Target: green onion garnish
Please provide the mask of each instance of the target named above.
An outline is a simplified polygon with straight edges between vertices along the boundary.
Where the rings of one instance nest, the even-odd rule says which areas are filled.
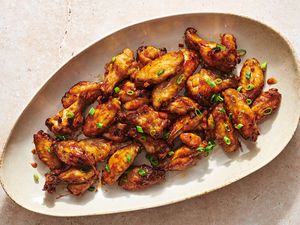
[[[88,189],[88,191],[92,192],[95,191],[96,188],[94,186],[90,186]]]
[[[244,49],[239,49],[238,48],[237,53],[239,56],[243,56],[246,55],[247,51]]]
[[[215,87],[216,85],[213,80],[212,82],[210,79],[207,79],[205,80],[207,84],[211,87]]]
[[[267,67],[267,62],[265,62],[260,65],[261,69],[265,71]]]
[[[240,86],[236,89],[239,93],[241,91],[242,87],[243,86]]]
[[[205,152],[205,147],[198,147],[196,150],[201,152]]]
[[[218,110],[221,112],[226,113],[225,109],[222,107]]]
[[[219,95],[216,97],[216,101],[217,101],[221,102],[225,100]]]
[[[111,60],[113,63],[116,59],[116,56],[113,56]]]
[[[150,130],[150,134],[152,137],[156,135],[156,130],[152,129]]]
[[[170,156],[174,155],[174,151],[169,151],[168,154]]]
[[[146,136],[142,135],[144,136],[139,137],[139,141],[143,142],[147,140]]]
[[[46,149],[50,154],[52,152],[50,147],[47,147]]]
[[[147,173],[144,169],[140,168],[138,171],[139,175],[142,176],[142,177],[147,175]]]
[[[266,115],[270,115],[272,113],[273,109],[269,107],[265,109],[264,108],[263,114]]]
[[[250,80],[251,76],[251,71],[247,70],[246,73],[246,79]]]
[[[33,174],[33,178],[36,183],[40,182],[39,181],[39,175],[37,174]]]
[[[66,140],[66,137],[63,135],[57,134],[56,137],[60,140]]]
[[[222,51],[226,50],[226,47],[224,45],[218,44],[215,46],[220,49]]]
[[[111,170],[110,169],[109,165],[107,163],[105,166],[106,171],[110,173]]]
[[[130,154],[129,154],[125,157],[127,158],[127,162],[131,162],[132,158]]]
[[[213,81],[217,84],[221,84],[222,83],[222,79],[218,78]]]
[[[240,123],[241,124],[238,124],[234,127],[239,130],[240,129],[241,129],[244,125]]]
[[[102,128],[103,126],[103,124],[101,123],[96,123],[96,127],[98,128]]]
[[[210,154],[215,146],[215,144],[213,140],[209,140],[211,141],[208,141],[208,145],[205,147],[199,147],[195,150],[202,152],[207,152],[205,153]]]
[[[249,105],[251,105],[252,101],[251,99],[246,99],[246,103]]]
[[[94,115],[95,111],[95,108],[93,107],[91,107],[89,111],[89,115]]]
[[[165,69],[162,69],[158,71],[157,74],[159,76],[165,72]]]
[[[116,94],[120,92],[120,88],[119,87],[115,87],[114,90],[114,91]]]
[[[71,119],[72,118],[74,117],[74,113],[70,111],[66,113],[66,117]]]
[[[134,91],[130,90],[128,92],[127,90],[127,95],[131,95],[130,96],[134,94]]]
[[[144,133],[143,128],[140,126],[136,126],[137,132],[142,133]]]
[[[218,95],[214,94],[213,94],[210,99],[211,104],[212,103],[215,103],[216,101],[216,96]]]
[[[165,131],[163,133],[163,139],[166,140],[167,140],[169,136],[169,132]]]
[[[158,159],[152,155],[150,154],[146,154],[146,158],[148,159],[152,166],[156,167],[158,164]]]
[[[226,131],[230,131],[229,125],[226,123],[224,123],[224,128],[225,126]]]
[[[250,84],[247,85],[245,89],[249,91],[249,90],[253,90],[255,86],[254,85],[250,83]]]
[[[184,78],[183,74],[182,76],[181,74],[176,80],[176,82],[178,85],[181,84]]]
[[[195,114],[199,117],[201,117],[203,113],[202,113],[200,109],[196,108],[195,110]]]
[[[229,120],[233,120],[232,119],[233,114],[231,113],[230,112],[228,116]]]
[[[231,143],[230,139],[226,136],[223,137],[225,138],[223,138],[225,143],[228,145],[232,144]]]

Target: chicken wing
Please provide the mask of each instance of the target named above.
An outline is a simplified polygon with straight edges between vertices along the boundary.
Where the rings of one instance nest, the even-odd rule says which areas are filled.
[[[105,138],[115,142],[123,142],[127,140],[127,137],[126,137],[129,127],[127,124],[117,122],[117,123],[112,125],[108,128],[107,132],[103,133],[102,136],[105,137]]]
[[[108,162],[105,167],[105,169],[103,172],[102,179],[102,183],[111,185],[116,182],[121,175],[126,171],[133,162],[137,155],[140,149],[140,145],[136,143],[132,143],[122,148],[117,151],[109,158]]]
[[[264,76],[264,72],[260,66],[260,63],[254,58],[250,59],[247,59],[244,64],[241,70],[240,75],[240,80],[239,85],[241,88],[241,93],[245,94],[249,99],[253,100],[258,96],[260,95],[264,86],[264,82],[265,78]]]
[[[233,71],[236,65],[240,62],[240,58],[237,53],[237,49],[236,40],[234,36],[230,34],[225,34],[221,35],[221,44],[217,44],[217,43],[204,40],[197,35],[197,30],[193,28],[187,28],[185,32],[185,41],[188,47],[193,49],[198,50],[203,60],[204,60],[205,66],[217,69],[224,72],[229,72]]]
[[[222,77],[218,76],[211,71],[205,69],[201,69],[200,72],[193,75],[188,78],[187,83],[187,89],[189,96],[201,103],[208,105],[210,104],[210,100],[212,99],[214,95],[228,88],[237,88],[238,86],[238,78],[234,76],[230,77]]]
[[[91,166],[96,164],[96,162],[102,162],[117,149],[111,142],[104,139],[96,138],[91,139],[84,139],[80,141],[70,140],[62,141],[55,143],[53,147],[59,159],[63,162],[68,165],[75,166],[79,166],[86,165]]]
[[[93,180],[91,180],[84,183],[76,184],[68,184],[67,187],[68,191],[72,194],[76,196],[82,195],[84,193],[92,186],[95,181]]]
[[[188,112],[195,111],[195,110],[200,108],[199,104],[197,103],[193,100],[189,98],[184,96],[179,96],[181,97],[178,97],[172,102],[163,110],[165,110],[170,113],[173,113],[179,115],[184,115],[188,113]]]
[[[127,102],[123,104],[123,108],[126,110],[136,110],[144,105],[148,104],[150,101],[148,97],[139,97],[135,99]]]
[[[272,88],[267,91],[261,93],[253,103],[251,108],[255,115],[257,123],[261,121],[273,113],[279,107],[281,100],[281,95],[278,91],[278,89]]]
[[[96,169],[94,168],[90,168],[86,170],[79,169],[79,168],[72,167],[65,171],[64,171],[58,175],[58,179],[63,182],[65,182],[69,184],[78,184],[87,182],[95,179],[98,178],[98,173]]]
[[[191,148],[198,148],[201,144],[202,142],[202,138],[199,136],[193,133],[183,133],[179,136],[182,143]]]
[[[167,52],[166,48],[158,48],[151,46],[142,46],[138,48],[137,53],[137,61],[139,65],[139,68],[141,68],[145,66],[157,58],[167,53]]]
[[[96,137],[101,134],[105,132],[108,127],[115,121],[116,117],[117,114],[120,109],[120,101],[116,98],[111,98],[105,103],[100,103],[92,113],[90,112],[86,119],[85,123],[83,127],[83,132],[85,136],[90,137]]]
[[[232,120],[233,124],[235,127],[239,126],[240,128],[238,130],[242,137],[247,140],[256,141],[259,134],[259,131],[256,122],[254,113],[246,102],[246,100],[245,96],[241,93],[234,89],[228,89],[223,92],[223,93],[226,110],[227,111],[232,114]]]
[[[184,60],[183,52],[179,51],[177,52],[173,52],[167,53],[164,55],[154,60],[138,71],[132,75],[137,85],[146,87],[152,84],[158,84],[162,82],[168,78],[172,76],[174,76],[182,71],[182,67]]]
[[[101,86],[101,90],[104,95],[108,96],[112,93],[115,86],[117,84],[124,79],[130,76],[137,68],[137,63],[135,62],[134,55],[133,51],[129,49],[124,49],[123,52],[113,57],[111,61],[107,64],[105,69],[104,80]]]
[[[52,145],[53,145],[55,141],[47,134],[41,130],[35,134],[34,135],[33,137],[35,146],[35,151],[40,160],[44,163],[52,170],[61,168],[62,164],[58,158],[53,150]]]
[[[162,106],[166,106],[184,87],[187,80],[194,72],[197,68],[199,64],[199,58],[196,53],[192,50],[184,49],[180,49],[183,54],[184,58],[183,69],[182,73],[179,73],[167,80],[158,85],[154,87],[154,89],[152,93],[152,99],[153,107],[157,110]]]
[[[227,115],[223,104],[221,103],[217,105],[216,105],[213,110],[211,114],[213,118],[214,122],[214,127],[213,132],[217,142],[222,147],[225,152],[233,152],[239,149],[240,145],[238,138],[238,135]]]
[[[147,105],[142,106],[142,107],[135,111],[124,111],[120,113],[119,114],[120,119],[126,123],[128,123],[132,125],[135,125],[138,131],[137,132],[150,134],[153,138],[161,138],[163,135],[163,130],[169,125],[170,121],[168,118],[168,114],[161,112],[157,112]]]
[[[66,92],[61,100],[62,103],[64,108],[68,108],[70,106],[79,99],[79,97],[83,99],[83,102],[87,105],[92,104],[98,98],[101,93],[101,92],[100,88],[101,84],[96,82],[82,81],[79,82],[73,86]]]
[[[122,175],[119,180],[118,185],[122,187],[124,189],[130,191],[135,191],[145,189],[153,185],[160,183],[165,180],[165,171],[150,167],[150,166],[146,165],[142,165],[140,166],[136,166],[132,168],[131,168]]]

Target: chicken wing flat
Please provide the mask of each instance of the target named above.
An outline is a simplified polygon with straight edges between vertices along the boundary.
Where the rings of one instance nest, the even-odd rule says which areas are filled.
[[[191,148],[198,148],[200,146],[202,142],[202,138],[196,134],[192,133],[183,133],[179,136],[182,143]]]
[[[181,97],[178,97],[172,102],[163,110],[165,110],[170,113],[173,113],[179,115],[184,115],[188,113],[188,112],[195,111],[195,110],[200,108],[199,104],[193,100],[189,98],[184,96],[179,96]]]
[[[144,105],[148,104],[150,101],[148,97],[139,97],[135,99],[127,102],[123,104],[123,108],[126,110],[136,110]]]
[[[228,89],[223,92],[223,93],[226,110],[227,111],[232,114],[232,121],[234,126],[237,127],[237,126],[241,128],[238,130],[242,137],[247,140],[256,141],[259,134],[259,131],[256,122],[254,113],[246,102],[246,97],[241,93],[234,89]]]
[[[120,109],[120,101],[116,98],[111,98],[105,103],[101,103],[97,106],[95,110],[91,111],[90,112],[86,119],[85,123],[83,127],[83,132],[85,136],[90,137],[96,137],[101,134],[105,132],[108,127],[115,121],[116,117],[117,114]]]
[[[126,123],[128,123],[132,125],[135,125],[138,131],[137,132],[150,134],[153,138],[162,138],[163,134],[163,130],[169,125],[170,121],[168,118],[168,114],[161,112],[159,112],[152,109],[154,108],[147,106],[149,105],[145,105],[135,111],[124,111],[120,113],[119,112],[119,117]]]
[[[238,134],[232,124],[227,115],[223,104],[221,103],[217,105],[216,105],[213,110],[211,114],[213,118],[214,122],[214,135],[218,144],[222,147],[225,152],[233,152],[239,149],[240,145],[240,144],[238,140]]]
[[[251,108],[255,115],[257,123],[261,121],[273,113],[279,107],[281,100],[281,95],[278,91],[278,89],[272,88],[267,91],[261,93],[259,97],[254,101]]]
[[[239,85],[241,88],[241,93],[245,94],[249,99],[253,100],[258,96],[259,96],[262,91],[263,90],[265,77],[264,76],[264,72],[260,66],[260,63],[254,58],[250,59],[247,59],[243,65],[243,66],[240,73],[240,80]]]
[[[213,95],[218,93],[228,88],[237,88],[238,86],[238,78],[234,76],[230,77],[225,77],[225,78],[218,76],[211,71],[205,69],[201,69],[200,72],[193,75],[188,78],[187,83],[187,89],[189,96],[201,103],[208,105]]]
[[[76,196],[82,195],[84,193],[92,186],[95,181],[93,180],[91,180],[84,183],[76,184],[68,184],[67,187],[68,191],[72,194]]]
[[[129,128],[127,124],[117,122],[117,123],[112,125],[108,128],[107,132],[106,132],[101,135],[105,138],[115,142],[124,142],[128,139],[127,138],[126,136]]]
[[[84,108],[84,104],[82,99],[78,99],[80,100],[75,101],[72,105],[67,108],[60,111],[55,115],[52,117],[47,119],[45,123],[45,124],[49,129],[49,130],[55,134],[60,135],[65,135],[74,136],[78,129],[82,126],[84,122],[84,118],[82,114]]]
[[[111,61],[107,64],[105,69],[104,80],[101,86],[101,90],[104,95],[108,96],[112,93],[115,86],[117,84],[121,81],[130,76],[137,68],[137,63],[135,62],[134,55],[133,51],[129,49],[124,49],[123,52],[113,57]]]
[[[195,164],[199,159],[203,157],[203,154],[199,151],[194,150],[186,146],[183,146],[176,150],[175,150],[173,155],[160,162],[158,168],[167,171],[181,171]]]
[[[66,92],[61,100],[62,103],[64,108],[68,108],[70,106],[79,99],[79,97],[83,99],[83,102],[87,105],[92,104],[98,98],[101,93],[101,92],[100,88],[101,84],[96,82],[82,81],[79,82],[73,86]]]
[[[122,148],[117,151],[109,158],[108,162],[105,167],[105,169],[103,172],[102,178],[102,182],[105,184],[111,185],[116,182],[121,175],[128,169],[133,162],[137,155],[140,149],[140,145],[136,143],[132,143]]]
[[[141,68],[145,66],[157,58],[167,53],[167,52],[166,48],[158,48],[151,46],[142,46],[138,48],[137,53],[137,61],[139,65],[139,68]]]
[[[140,166],[136,166],[132,168],[131,168],[122,175],[119,180],[118,185],[122,187],[124,189],[129,191],[133,191],[142,190],[147,188],[153,185],[160,183],[165,180],[165,171],[150,167],[150,166],[146,165],[142,165]]]
[[[34,133],[33,139],[34,137],[35,151],[40,160],[44,163],[52,170],[61,168],[62,164],[54,152],[52,146],[53,145],[55,141],[47,134],[40,130],[40,131],[35,134]]]
[[[91,166],[96,164],[96,162],[102,162],[117,149],[111,142],[104,139],[96,138],[91,139],[84,139],[80,141],[70,140],[56,142],[53,147],[59,159],[63,162],[68,165],[75,166],[81,166],[86,165]]]
[[[187,115],[185,115],[179,118],[172,124],[167,142],[169,143],[167,144],[172,144],[175,139],[181,134],[188,131],[192,131],[197,129],[201,123],[204,117],[206,117],[207,113],[207,111],[206,110],[202,112],[200,110],[193,113],[191,113]]]
[[[157,111],[162,105],[166,106],[184,87],[187,80],[194,72],[197,68],[199,64],[199,58],[197,54],[192,50],[184,49],[180,49],[183,54],[184,58],[183,69],[182,73],[179,73],[167,80],[156,86],[155,87],[152,93],[152,100],[153,106]]]
[[[221,35],[221,44],[217,44],[217,43],[204,40],[196,34],[197,30],[193,28],[187,28],[185,32],[185,41],[188,47],[198,50],[203,60],[204,60],[205,66],[217,69],[224,72],[229,72],[233,71],[236,65],[240,62],[240,58],[237,53],[237,49],[236,40],[234,36],[230,34],[225,34]]]
[[[78,168],[72,167],[65,171],[64,171],[58,175],[58,179],[63,182],[65,182],[71,184],[78,184],[87,182],[94,179],[98,177],[98,173],[96,169],[92,168],[85,170],[80,169]]]
[[[158,84],[162,82],[168,78],[172,76],[174,76],[182,71],[182,67],[184,60],[183,52],[179,51],[177,52],[173,52],[167,53],[164,55],[154,60],[138,71],[132,75],[137,85],[146,87],[152,84]]]

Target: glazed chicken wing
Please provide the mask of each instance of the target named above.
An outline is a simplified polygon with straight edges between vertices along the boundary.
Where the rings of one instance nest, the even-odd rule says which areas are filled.
[[[54,152],[52,146],[53,145],[55,141],[47,134],[41,130],[35,134],[34,133],[34,137],[35,151],[40,160],[44,163],[52,170],[61,168],[62,164]]]
[[[193,133],[183,133],[179,136],[182,143],[191,148],[198,148],[201,144],[202,142],[202,138],[199,136]]]
[[[193,75],[188,78],[187,83],[187,90],[189,95],[194,99],[203,104],[208,105],[213,95],[218,93],[228,88],[237,88],[238,86],[238,78],[233,76],[231,77],[225,77],[225,78],[218,76],[211,71],[205,69],[201,69],[200,72]]]
[[[92,168],[89,169],[85,171],[85,170],[80,169],[73,167],[71,167],[71,168],[63,172],[58,175],[58,179],[61,181],[69,183],[74,184],[84,183],[89,181],[97,177],[98,175],[98,173],[96,169]]]
[[[111,98],[105,103],[101,103],[92,111],[90,110],[89,114],[86,119],[85,123],[83,127],[83,132],[85,136],[90,137],[95,137],[105,132],[108,127],[115,121],[116,117],[117,114],[120,109],[120,102],[119,100],[115,98]]]
[[[130,191],[135,191],[144,189],[156,184],[160,183],[165,180],[165,171],[150,167],[150,166],[146,165],[142,165],[140,166],[136,166],[132,168],[131,168],[122,175],[119,180],[118,184],[124,189]]]
[[[54,144],[54,150],[61,161],[68,165],[75,166],[79,166],[86,165],[91,166],[96,164],[96,162],[102,162],[117,149],[111,142],[104,139],[96,138],[92,138],[90,139],[84,139],[80,141],[71,140],[61,141]]]
[[[119,113],[119,117],[125,122],[136,126],[138,131],[137,132],[150,134],[153,138],[161,138],[163,135],[163,130],[169,125],[170,121],[167,114],[162,112],[157,112],[147,105],[142,106],[142,107],[135,111],[126,111]]]
[[[241,134],[243,138],[247,140],[256,141],[259,134],[259,131],[256,122],[254,113],[246,102],[246,100],[245,96],[241,93],[234,89],[228,89],[223,92],[223,93],[226,110],[227,111],[232,114],[232,120],[233,124],[235,127],[240,126],[240,129],[238,129],[239,133]]]
[[[223,149],[226,152],[233,152],[237,150],[240,146],[240,144],[238,140],[238,135],[227,115],[223,104],[221,103],[217,105],[216,105],[213,110],[211,114],[213,118],[214,124],[213,131],[215,138],[218,143]]]
[[[102,180],[103,183],[111,185],[116,182],[121,175],[126,171],[133,162],[137,155],[140,149],[140,145],[136,143],[132,143],[122,148],[117,151],[109,158],[108,162],[105,167],[105,170],[103,171]]]
[[[129,128],[127,124],[117,122],[117,123],[112,125],[108,128],[107,132],[103,133],[102,136],[105,137],[105,138],[115,142],[123,142],[127,140],[127,138],[126,136]]]
[[[91,180],[84,183],[76,184],[68,184],[67,187],[68,191],[73,195],[77,196],[81,195],[87,191],[95,181],[93,180]]]
[[[180,49],[183,54],[184,58],[183,69],[182,73],[179,73],[169,79],[154,87],[154,89],[152,93],[152,100],[153,106],[157,111],[162,105],[166,106],[184,87],[187,80],[193,73],[195,71],[199,64],[199,58],[196,53],[192,50],[184,49]]]
[[[225,34],[221,35],[221,44],[217,44],[217,43],[204,40],[197,35],[197,31],[193,28],[187,28],[185,32],[185,41],[188,47],[198,50],[203,60],[204,60],[205,66],[217,69],[223,72],[229,72],[233,71],[235,67],[240,61],[239,55],[237,53],[237,49],[236,40],[234,36],[230,34]]]
[[[269,90],[261,93],[261,94],[253,103],[251,108],[255,115],[257,123],[261,121],[273,113],[279,107],[281,100],[281,95],[276,88],[272,88]]]
[[[140,69],[141,68],[145,66],[157,58],[167,53],[167,52],[166,48],[156,48],[152,46],[142,46],[138,48],[137,53],[137,61]]]
[[[264,76],[264,72],[260,66],[260,63],[254,58],[250,59],[247,59],[244,64],[241,70],[240,75],[240,80],[239,85],[241,88],[241,93],[245,94],[249,99],[253,100],[258,96],[259,96],[264,86],[264,80],[265,80]]]
[[[101,86],[101,90],[104,95],[108,96],[112,93],[115,86],[117,84],[124,79],[128,77],[137,69],[137,65],[134,58],[134,53],[129,49],[124,49],[123,52],[113,57],[111,61],[106,66],[105,71],[104,80]]]
[[[133,78],[138,86],[142,86],[146,87],[152,84],[158,84],[162,82],[168,78],[177,74],[182,71],[182,67],[184,59],[184,57],[181,51],[177,52],[173,52],[167,53],[164,55],[154,60],[138,71],[132,75]]]
[[[100,83],[94,82],[85,81],[81,81],[79,82],[73,86],[66,92],[61,101],[63,105],[64,108],[68,108],[70,106],[80,98],[82,98],[84,103],[88,105],[94,102],[98,98],[101,93],[100,87]]]
[[[200,108],[199,104],[197,103],[193,100],[189,98],[184,96],[179,96],[181,97],[178,97],[172,102],[167,106],[165,110],[170,113],[173,113],[179,115],[184,115],[188,113],[188,112],[195,111],[195,110]]]

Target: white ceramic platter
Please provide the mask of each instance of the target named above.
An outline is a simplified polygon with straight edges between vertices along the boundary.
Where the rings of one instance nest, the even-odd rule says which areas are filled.
[[[7,194],[18,204],[29,210],[44,214],[59,216],[79,216],[104,214],[135,210],[159,206],[177,202],[215,190],[240,179],[257,170],[268,163],[280,153],[292,137],[298,123],[299,115],[299,71],[293,50],[281,35],[265,25],[251,19],[234,15],[211,13],[192,14],[178,15],[155,19],[130,26],[114,33],[100,40],[87,48],[68,62],[51,77],[28,105],[16,123],[2,155],[1,176],[2,185]],[[198,162],[196,166],[179,173],[169,173],[166,182],[144,191],[133,193],[124,191],[117,187],[101,187],[98,192],[89,192],[81,197],[68,196],[57,199],[53,196],[45,194],[42,190],[44,179],[42,175],[47,171],[40,161],[37,169],[31,168],[30,163],[34,161],[31,151],[33,148],[32,135],[40,129],[46,130],[44,123],[46,118],[56,113],[61,107],[60,99],[71,86],[81,80],[97,80],[103,72],[105,63],[127,46],[135,51],[140,45],[152,45],[160,47],[165,47],[170,51],[178,49],[178,44],[183,42],[183,33],[187,27],[194,27],[198,30],[198,34],[209,40],[218,40],[220,33],[229,32],[236,36],[239,48],[247,49],[247,57],[254,57],[261,61],[268,61],[267,77],[274,76],[278,79],[279,83],[271,87],[277,87],[282,94],[282,103],[279,111],[260,126],[261,133],[256,144],[243,141],[243,151],[232,155],[225,155],[221,149],[217,148],[211,156]],[[33,173],[41,173],[40,183],[36,184],[33,180]],[[239,72],[242,63],[238,67]]]

